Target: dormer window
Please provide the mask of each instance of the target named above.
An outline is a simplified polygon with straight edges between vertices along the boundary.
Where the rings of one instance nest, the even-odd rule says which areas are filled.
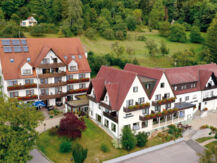
[[[75,59],[75,56],[74,55],[70,56],[73,58],[71,59]]]
[[[69,72],[70,71],[76,71],[77,70],[77,66],[70,66]]]
[[[49,58],[45,58],[42,60],[42,64],[49,64],[50,63],[50,59]]]
[[[31,75],[31,69],[23,69],[22,74],[23,75]]]

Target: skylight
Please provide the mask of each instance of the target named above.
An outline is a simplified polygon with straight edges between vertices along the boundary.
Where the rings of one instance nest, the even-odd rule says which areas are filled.
[[[27,60],[27,62],[30,62],[31,60],[32,59],[28,57]]]
[[[79,56],[78,56],[80,60],[82,57],[80,54]]]
[[[14,59],[10,59],[10,62],[13,63],[14,61]]]
[[[76,56],[72,55],[72,59],[75,59],[75,57]]]
[[[67,58],[67,56],[64,56],[65,61]]]

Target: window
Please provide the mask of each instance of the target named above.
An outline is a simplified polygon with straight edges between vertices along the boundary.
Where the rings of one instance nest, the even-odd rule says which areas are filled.
[[[166,93],[165,95],[164,93],[164,98],[166,98],[166,99],[170,97],[170,93]]]
[[[109,121],[106,119],[105,118],[104,125],[106,128],[109,128]]]
[[[194,84],[193,82],[190,86],[192,87],[190,88],[195,88],[196,86],[195,82]]]
[[[53,82],[58,83],[62,81],[62,78],[60,77],[55,77],[55,81]]]
[[[136,86],[137,87],[133,87],[133,92],[135,92],[133,93],[138,92],[138,87]]]
[[[149,114],[149,109],[147,108],[142,110],[142,114],[147,115]]]
[[[126,115],[125,113],[125,118],[133,117],[133,114],[131,113],[127,113]]]
[[[166,104],[166,109],[170,109],[171,107],[171,103],[167,103],[169,104]]]
[[[148,120],[144,121],[142,123],[142,128],[144,128],[148,127]]]
[[[50,63],[50,59],[49,58],[45,58],[42,60],[42,64],[49,64]]]
[[[161,110],[161,106],[159,105],[160,106],[155,106],[155,110],[156,112],[160,112]]]
[[[155,100],[161,100],[161,95],[159,94],[155,96]]]
[[[22,73],[24,74],[22,75],[30,75],[31,73],[31,69],[23,69]]]
[[[144,97],[140,97],[142,98],[138,98],[138,104],[141,104],[145,102],[145,101]]]
[[[127,106],[132,106],[133,104],[133,99],[128,100],[126,102],[126,106],[129,107]]]
[[[97,114],[96,115],[96,120],[101,123],[101,116]]]
[[[185,99],[185,101],[188,101],[189,100],[189,96],[186,96]]]
[[[85,78],[85,74],[79,74],[79,79]]]
[[[111,130],[114,132],[116,132],[116,125],[113,123],[111,123]]]
[[[186,85],[182,85],[181,88],[182,90],[187,88],[187,86]]]
[[[73,85],[67,85],[67,90],[70,91],[68,90],[73,90]]]
[[[31,58],[27,58],[27,62],[30,62],[31,60]]]
[[[33,83],[33,79],[25,79],[25,84],[32,84]]]
[[[68,75],[67,78],[67,80],[73,79],[73,75]]]
[[[41,95],[49,95],[49,90],[47,89],[41,89]]]
[[[34,94],[34,90],[33,89],[31,90],[26,90],[26,96],[29,96]]]
[[[79,89],[87,88],[86,87],[86,85],[84,83],[80,83],[79,85]]]
[[[164,88],[165,84],[166,83],[161,83],[160,86],[162,88]]]
[[[77,66],[70,66],[70,70],[68,71],[76,71],[77,70]]]
[[[55,94],[61,93],[62,91],[62,87],[55,87]]]
[[[174,90],[176,91],[177,90],[177,86],[174,86]]]
[[[107,102],[108,101],[108,97],[106,95],[105,97],[105,101]]]
[[[57,58],[53,58],[53,62],[56,63],[57,63]]]
[[[133,123],[133,130],[139,130],[140,129],[139,124],[139,122],[135,123]]]
[[[18,97],[18,92],[10,92],[10,96],[11,98]]]
[[[152,84],[149,83],[145,84],[146,89],[150,89],[151,85]]]
[[[48,79],[46,78],[44,79],[40,79],[40,83],[43,84],[48,84]]]
[[[9,81],[8,85],[11,86],[17,85],[19,83],[15,80],[13,81]]]

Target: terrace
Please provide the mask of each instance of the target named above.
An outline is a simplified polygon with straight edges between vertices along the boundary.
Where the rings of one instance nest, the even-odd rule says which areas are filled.
[[[116,112],[109,112],[111,113],[107,112],[103,112],[103,115],[109,119],[117,123],[118,123],[118,117]]]

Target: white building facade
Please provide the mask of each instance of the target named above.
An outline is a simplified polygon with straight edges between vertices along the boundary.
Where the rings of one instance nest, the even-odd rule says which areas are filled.
[[[127,64],[123,70],[118,70],[113,68],[102,66],[96,78],[91,80],[88,92],[89,102],[89,114],[92,119],[102,126],[118,140],[121,136],[122,130],[124,126],[129,126],[136,134],[143,131],[151,134],[152,132],[163,129],[171,124],[185,123],[192,120],[194,113],[199,110],[203,112],[207,110],[215,110],[216,108],[217,94],[215,77],[214,72],[210,73],[210,77],[201,75],[202,81],[188,82],[181,85],[174,80],[169,72],[166,70],[153,69]],[[217,70],[216,64],[210,67]]]

